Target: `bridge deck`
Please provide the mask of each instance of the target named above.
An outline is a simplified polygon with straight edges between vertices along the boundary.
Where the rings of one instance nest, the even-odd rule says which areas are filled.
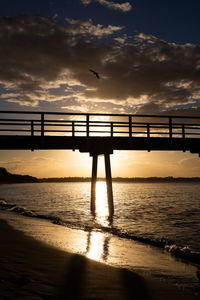
[[[43,137],[39,136],[30,137],[32,136],[0,136],[0,150],[54,150],[58,149],[63,150],[68,149],[74,150],[78,150],[81,152],[97,153],[101,154],[106,153],[111,153],[115,150],[144,150],[151,151],[155,150],[162,151],[189,151],[192,153],[200,153],[200,139],[196,138],[188,138],[182,139],[178,138],[174,138],[170,140],[169,138],[163,138],[155,137],[157,138],[135,137],[130,138],[128,137],[79,137],[47,136]]]
[[[9,149],[23,150],[28,149],[32,150],[37,149],[77,149],[82,152],[99,153],[112,153],[113,150],[145,150],[149,151],[154,150],[190,151],[192,153],[200,153],[200,117],[182,116],[141,115],[102,114],[61,113],[27,112],[5,111],[0,111],[0,149],[4,150]]]

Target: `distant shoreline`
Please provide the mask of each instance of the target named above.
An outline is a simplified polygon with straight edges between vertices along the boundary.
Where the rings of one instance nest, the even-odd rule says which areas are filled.
[[[0,184],[4,184],[25,183],[33,183],[54,182],[91,182],[91,178],[89,177],[65,177],[43,178],[37,178],[32,176],[26,175],[18,175],[9,173],[5,168],[0,168]],[[159,177],[153,176],[155,177],[127,177],[129,178],[123,177],[115,177],[113,178],[113,182],[131,183],[158,183],[165,182],[169,183],[180,182],[200,182],[200,177],[174,177],[170,176],[166,177]],[[96,180],[99,181],[105,181],[105,178],[101,177],[100,177]]]
[[[136,183],[148,183],[171,182],[200,182],[200,177],[188,177],[190,178],[182,177],[136,177],[128,178],[118,177],[114,177],[113,180],[113,182]],[[60,178],[44,178],[38,179],[38,182],[85,182],[91,182],[91,178],[89,177],[64,177]],[[96,180],[98,181],[105,181],[105,178],[101,177]]]

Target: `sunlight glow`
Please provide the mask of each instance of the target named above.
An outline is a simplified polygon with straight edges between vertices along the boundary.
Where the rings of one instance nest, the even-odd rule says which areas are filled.
[[[96,185],[96,221],[101,225],[106,227],[109,225],[109,221],[108,219],[109,215],[107,199],[107,191],[106,182],[97,182]]]
[[[87,251],[86,256],[91,259],[99,261],[106,261],[108,257],[109,253],[109,243],[110,237],[103,234],[99,232],[89,232],[88,235]]]
[[[109,254],[109,243],[110,237],[107,235],[100,232],[89,232],[88,234],[87,247],[86,256],[89,258],[100,261],[106,261]],[[108,205],[107,198],[107,189],[106,182],[97,182],[96,185],[96,206],[95,217],[94,221],[99,225],[105,227],[107,227],[111,225],[111,221],[109,217]]]

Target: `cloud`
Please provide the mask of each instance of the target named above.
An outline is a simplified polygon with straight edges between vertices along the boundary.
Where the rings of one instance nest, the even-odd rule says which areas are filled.
[[[104,26],[100,24],[94,25],[92,22],[92,20],[82,21],[84,20],[77,20],[66,18],[67,21],[69,25],[67,28],[67,31],[74,34],[85,35],[89,35],[94,36],[100,38],[104,36],[110,35],[118,31],[122,30],[122,27],[109,25],[106,27],[102,27]]]
[[[95,61],[99,59],[107,49],[103,49],[104,45],[97,47],[93,42],[93,38],[102,38],[123,29],[120,27],[108,25],[106,28],[99,24],[94,25],[91,20],[87,21],[67,19],[67,23],[59,23],[56,19],[52,18],[41,17],[36,15],[23,15],[15,18],[3,17],[0,18],[0,33],[3,41],[0,45],[0,82],[5,89],[0,98],[23,105],[31,105],[36,106],[39,101],[46,101],[63,100],[51,95],[49,91],[52,88],[59,88],[61,84],[67,84],[72,87],[77,81],[80,87],[82,85],[79,79],[74,76],[75,73],[79,74],[87,72],[90,65],[89,60],[93,66]],[[90,60],[88,55],[91,55]]]
[[[23,175],[29,174],[29,175],[41,177],[42,176],[48,176],[48,172],[49,173],[55,174],[60,169],[61,173],[64,168],[66,172],[66,168],[65,164],[62,159],[50,157],[38,157],[33,155],[31,158],[27,158],[23,159],[24,158],[15,159],[11,159],[8,161],[4,160],[0,161],[0,166],[6,168],[8,172],[10,172],[16,174],[25,174]]]
[[[132,8],[131,4],[128,2],[122,3],[118,3],[108,0],[110,1],[106,0],[81,0],[81,1],[84,5],[88,5],[92,3],[92,2],[96,2],[108,8],[115,10],[119,10],[123,12],[127,12],[131,10]]]
[[[152,114],[159,113],[159,110],[160,108],[158,104],[149,102],[149,103],[143,105],[138,108],[137,113],[138,114]]]
[[[198,157],[194,157],[196,158],[187,158],[180,161],[180,166],[184,168],[194,169],[199,170],[200,165],[200,161]]]
[[[145,98],[145,103],[153,103],[155,108],[168,109],[172,107],[196,102],[200,97],[199,91],[200,75],[200,71],[196,67],[200,58],[200,47],[195,45],[185,44],[187,45],[179,45],[165,42],[155,37],[139,34],[132,43],[126,43],[124,47],[120,47],[117,49],[112,49],[112,52],[106,62],[103,69],[106,79],[100,83],[96,90],[86,90],[85,95],[89,98],[98,94],[99,98],[106,99],[126,100],[132,98],[132,104],[140,98]]]
[[[2,93],[0,97],[6,101],[17,103],[21,105],[36,106],[43,101],[50,102],[60,101],[63,107],[75,107],[72,102],[76,101],[84,106],[84,110],[95,110],[99,112],[103,110],[130,113],[138,112],[143,113],[151,113],[171,110],[179,113],[188,109],[194,113],[199,105],[200,93],[200,46],[188,44],[182,45],[167,42],[150,35],[141,33],[131,39],[125,36],[122,31],[122,27],[118,26],[95,24],[90,20],[80,20],[66,19],[65,23],[60,23],[57,19],[31,15],[25,15],[14,18],[0,17],[0,33],[1,37],[0,50],[0,81]],[[97,80],[89,71],[90,67],[100,73],[101,79]],[[60,88],[65,85],[65,89]]]
[[[93,1],[91,0],[81,0],[81,1],[84,5],[88,5]]]

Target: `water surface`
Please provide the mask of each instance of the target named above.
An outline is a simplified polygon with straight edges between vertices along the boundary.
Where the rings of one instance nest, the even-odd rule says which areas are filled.
[[[105,182],[97,182],[97,210],[95,218],[90,211],[90,183],[66,182],[68,183],[35,183],[4,185],[1,186],[0,197],[6,200],[8,204],[16,205],[6,208],[23,214],[52,219],[53,223],[61,224],[72,228],[83,229],[91,232],[93,230],[103,232],[108,232],[120,237],[142,241],[148,244],[152,244],[166,249],[177,255],[196,262],[200,262],[199,258],[200,250],[200,188],[199,183],[114,183],[113,188],[115,212],[112,222],[107,217],[108,213],[106,195],[106,186]]]

